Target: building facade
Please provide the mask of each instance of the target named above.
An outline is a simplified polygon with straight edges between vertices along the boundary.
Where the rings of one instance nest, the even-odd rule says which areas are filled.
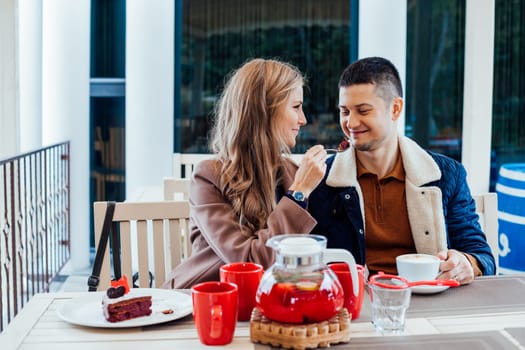
[[[399,68],[406,94],[406,108],[401,130],[426,147],[445,153],[463,162],[469,174],[469,181],[474,193],[493,190],[499,166],[506,162],[525,162],[525,99],[524,50],[525,0],[449,0],[445,1],[407,0],[250,1],[218,0],[123,0],[113,1],[91,0],[9,0],[0,2],[0,73],[0,136],[2,140],[0,158],[66,140],[71,140],[71,216],[73,265],[80,269],[89,265],[92,201],[98,199],[125,200],[141,187],[160,186],[163,177],[172,175],[172,152],[206,152],[210,112],[228,72],[250,57],[278,57],[296,65],[308,75],[310,90],[304,97],[310,126],[304,129],[295,152],[299,153],[315,142],[332,147],[339,141],[336,101],[338,74],[354,59],[374,55],[387,57]]]

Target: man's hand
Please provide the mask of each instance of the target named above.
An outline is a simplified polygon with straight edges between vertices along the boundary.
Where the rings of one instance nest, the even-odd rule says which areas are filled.
[[[440,265],[440,269],[441,273],[438,277],[440,279],[454,279],[458,281],[462,285],[471,283],[474,278],[474,271],[472,266],[470,262],[467,258],[463,253],[453,249],[448,250],[439,252],[437,255],[442,261]]]

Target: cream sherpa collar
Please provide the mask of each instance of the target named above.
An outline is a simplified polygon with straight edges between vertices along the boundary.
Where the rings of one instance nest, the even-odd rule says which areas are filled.
[[[441,172],[438,166],[432,157],[414,141],[407,137],[399,135],[398,142],[402,158],[407,180],[416,186],[421,186],[430,182],[441,179]],[[345,187],[358,186],[357,179],[357,173],[355,150],[352,148],[344,152],[336,154],[334,161],[326,180],[327,185],[334,187]]]

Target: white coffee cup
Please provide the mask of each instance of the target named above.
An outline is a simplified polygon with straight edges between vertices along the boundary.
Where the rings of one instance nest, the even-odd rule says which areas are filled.
[[[404,254],[396,257],[396,264],[399,276],[406,278],[410,281],[433,280],[439,275],[439,268],[441,260],[436,256],[425,254]]]

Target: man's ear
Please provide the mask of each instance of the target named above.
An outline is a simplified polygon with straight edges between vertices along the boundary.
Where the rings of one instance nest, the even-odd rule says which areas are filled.
[[[401,114],[403,107],[404,102],[402,98],[400,97],[395,97],[392,102],[391,106],[392,118],[394,121],[398,119],[401,115]]]

